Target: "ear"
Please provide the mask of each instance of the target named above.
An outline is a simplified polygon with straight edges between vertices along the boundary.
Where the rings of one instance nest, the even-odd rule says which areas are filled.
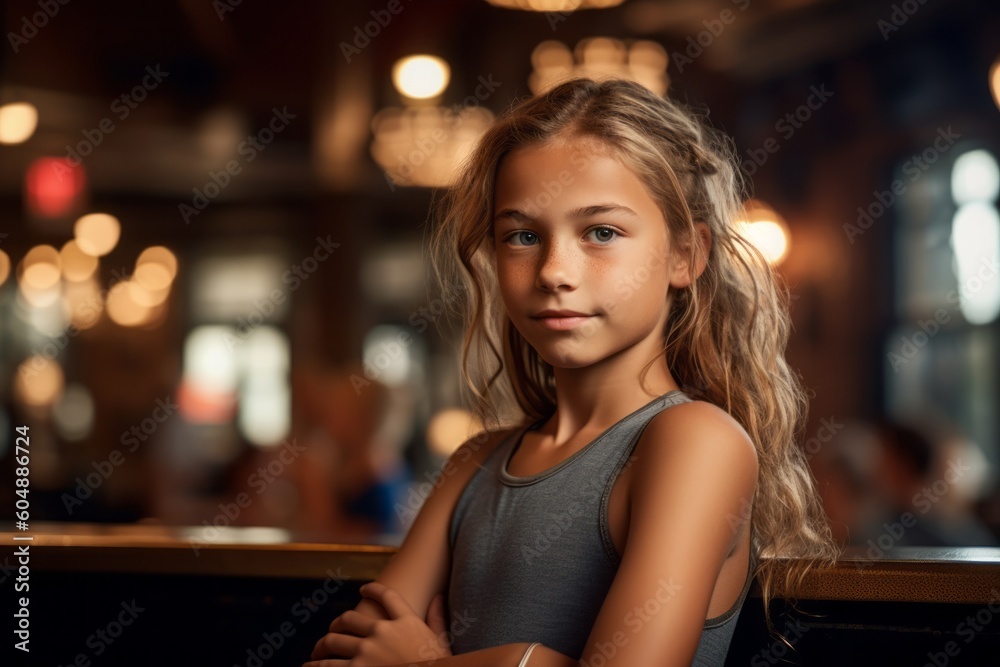
[[[694,226],[695,230],[695,239],[699,245],[695,252],[694,278],[699,277],[705,268],[712,244],[712,236],[709,226],[703,222],[696,222]],[[690,248],[687,244],[678,249],[679,254],[675,256],[675,260],[671,271],[670,286],[677,289],[681,289],[689,286],[692,280],[689,269],[689,259],[687,254]]]

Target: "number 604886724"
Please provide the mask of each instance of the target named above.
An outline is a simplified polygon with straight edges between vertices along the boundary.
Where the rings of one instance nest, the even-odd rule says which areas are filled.
[[[26,425],[14,428],[19,435],[16,439],[15,462],[17,466],[15,469],[17,492],[20,497],[16,504],[19,520],[27,520],[21,518],[20,514],[27,514],[28,504],[27,497],[29,481],[29,470],[28,465],[30,460],[29,453],[30,440],[29,435],[29,429]]]

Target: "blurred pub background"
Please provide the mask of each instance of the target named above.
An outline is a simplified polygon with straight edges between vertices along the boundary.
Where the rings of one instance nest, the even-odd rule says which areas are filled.
[[[745,228],[777,264],[791,289],[794,327],[787,356],[813,395],[803,442],[838,539],[890,553],[895,545],[997,545],[1000,534],[998,387],[1000,364],[1000,217],[1000,5],[984,1],[682,0],[477,0],[256,3],[233,0],[99,3],[11,0],[4,4],[0,73],[0,487],[0,516],[13,521],[15,428],[30,428],[32,520],[257,529],[261,539],[399,543],[444,458],[475,430],[459,390],[458,333],[430,286],[424,242],[433,188],[446,187],[453,169],[493,118],[515,99],[538,93],[567,73],[626,76],[708,112],[711,123],[733,137],[743,170],[753,183]],[[907,511],[919,521],[903,538],[886,539],[886,527]]]

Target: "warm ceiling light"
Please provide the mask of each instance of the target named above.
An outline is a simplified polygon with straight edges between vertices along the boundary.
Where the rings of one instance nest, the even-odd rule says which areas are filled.
[[[743,219],[738,222],[737,227],[741,236],[746,239],[763,254],[765,259],[773,266],[780,264],[788,254],[788,226],[778,212],[763,202],[757,199],[751,199],[744,206],[744,212]]]
[[[15,374],[14,385],[15,395],[26,405],[34,407],[46,407],[51,405],[58,399],[62,392],[64,384],[64,375],[61,367],[55,359],[49,359],[44,356],[37,354],[26,359],[20,366]]]
[[[499,7],[540,12],[552,12],[567,13],[582,9],[598,9],[614,7],[620,5],[625,0],[486,0],[489,4]]]
[[[528,81],[532,93],[538,95],[568,79],[584,76],[599,80],[607,78],[623,78],[637,82],[658,95],[665,95],[669,86],[669,78],[667,74],[668,56],[661,44],[648,40],[622,40],[605,37],[590,37],[580,41],[572,52],[564,43],[557,40],[546,40],[537,45],[531,56],[533,68]]]
[[[155,314],[153,307],[140,303],[134,298],[135,292],[131,280],[118,282],[108,293],[106,309],[110,319],[121,326],[130,327],[136,327],[144,325],[150,322]]]
[[[19,296],[23,306],[44,309],[49,307],[56,303],[62,295],[62,285],[58,284],[46,289],[37,289],[26,283],[19,284]]]
[[[44,291],[56,286],[61,276],[61,261],[59,252],[51,245],[40,245],[31,248],[22,260],[20,280],[25,286],[38,291]]]
[[[393,82],[397,90],[406,97],[417,99],[428,99],[440,95],[447,86],[450,78],[450,69],[446,61],[436,56],[424,55],[417,55],[399,59],[393,67],[392,74]]]
[[[27,141],[33,134],[37,126],[38,114],[36,107],[30,103],[18,102],[0,106],[0,144],[18,144]]]
[[[74,240],[70,240],[65,243],[60,251],[61,268],[63,277],[70,282],[79,282],[89,279],[96,271],[99,263],[98,259],[92,255],[85,253]]]
[[[144,250],[137,259],[134,274],[134,279],[145,288],[153,292],[157,292],[169,288],[176,275],[177,269],[177,261],[175,255],[167,248],[163,246],[153,246]]]
[[[743,217],[738,222],[737,227],[741,236],[745,238],[762,253],[769,263],[775,266],[781,263],[787,255],[789,248],[789,232],[787,226],[782,217],[767,204],[759,200],[751,199],[745,204]]]
[[[152,308],[158,306],[164,302],[169,295],[169,287],[153,290],[133,279],[128,281],[129,296],[134,303],[148,308]]]
[[[466,107],[459,111],[444,107],[406,108],[392,107],[380,110],[372,120],[373,139],[370,149],[373,158],[385,172],[385,178],[392,185],[435,187],[447,186],[452,183],[459,166],[472,149],[475,143],[495,120],[493,113],[482,107]]]
[[[743,233],[763,254],[768,261],[773,265],[779,264],[787,254],[788,248],[788,242],[787,235],[782,225],[776,221],[770,220],[764,220],[748,223]]]
[[[98,257],[108,254],[117,244],[120,237],[121,228],[119,220],[111,215],[104,213],[93,213],[79,217],[74,226],[74,235],[77,243],[82,251],[93,256]]]
[[[64,287],[63,312],[65,317],[72,323],[75,328],[82,330],[89,329],[95,325],[104,309],[104,302],[98,282],[93,276],[83,281],[66,283]]]

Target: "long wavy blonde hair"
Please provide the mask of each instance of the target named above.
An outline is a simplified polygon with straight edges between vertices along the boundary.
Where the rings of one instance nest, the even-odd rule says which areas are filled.
[[[695,240],[695,221],[708,224],[713,240],[704,270],[684,289],[675,291],[660,355],[648,362],[639,381],[661,355],[681,388],[693,398],[708,401],[724,409],[742,425],[757,449],[760,469],[751,515],[751,547],[768,627],[772,628],[768,610],[778,582],[784,598],[796,598],[806,573],[813,567],[833,565],[839,556],[800,442],[808,408],[808,396],[783,356],[790,331],[787,287],[761,253],[738,233],[736,223],[742,211],[745,189],[730,140],[707,125],[697,113],[628,80],[576,78],[565,82],[540,95],[511,104],[484,135],[464,163],[455,184],[433,203],[429,243],[433,273],[444,305],[459,319],[464,333],[460,357],[465,394],[481,422],[491,430],[507,419],[523,422],[551,415],[556,407],[553,370],[521,336],[502,307],[496,274],[492,224],[495,181],[500,159],[516,149],[564,139],[595,141],[639,177],[662,211],[670,236],[687,255],[694,279],[695,254],[704,250]]]

